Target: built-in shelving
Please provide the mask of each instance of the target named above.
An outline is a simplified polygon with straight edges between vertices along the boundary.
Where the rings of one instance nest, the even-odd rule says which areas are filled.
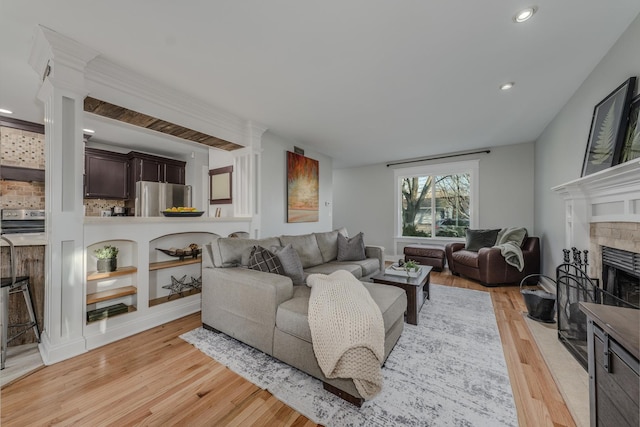
[[[178,232],[180,233],[167,234],[154,239],[149,242],[149,262],[148,266],[149,278],[148,306],[156,311],[161,310],[157,306],[187,298],[191,300],[198,298],[197,295],[201,293],[201,285],[193,282],[201,280],[202,275],[202,253],[201,249],[196,252],[191,251],[189,255],[178,257],[171,255],[170,251],[162,248],[182,248],[189,251],[195,245],[200,248],[204,248],[207,243],[211,241],[214,235],[206,232]],[[176,305],[186,304],[184,300]]]
[[[158,262],[153,262],[149,264],[149,271],[153,271],[163,269],[176,267],[193,264],[201,263],[201,258],[186,258],[183,260],[173,260]]]
[[[99,241],[86,247],[86,278],[85,287],[86,319],[87,325],[94,324],[125,314],[137,311],[138,288],[137,243],[130,240],[112,239]],[[108,245],[119,248],[118,262],[121,266],[114,271],[102,272],[95,271],[96,265],[96,259],[92,255],[96,250]],[[95,325],[89,329],[95,329]]]
[[[136,294],[137,292],[137,288],[133,286],[126,286],[124,287],[111,289],[90,294],[87,295],[86,300],[86,304],[93,304],[109,300],[123,297]]]
[[[110,272],[92,272],[87,275],[87,281],[101,280],[121,276],[137,273],[137,268],[133,266],[126,266],[124,267],[118,268],[114,271]]]
[[[149,300],[149,307],[157,306],[157,305],[168,302],[178,300],[178,299],[201,293],[201,289],[192,289],[188,290],[182,291],[182,295],[178,295],[174,294],[175,295],[161,297]]]

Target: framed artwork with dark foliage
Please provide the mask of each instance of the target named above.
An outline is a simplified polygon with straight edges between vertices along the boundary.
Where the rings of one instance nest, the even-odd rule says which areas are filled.
[[[636,81],[636,77],[631,77],[595,106],[591,126],[587,148],[585,154],[581,176],[585,176],[608,168],[618,163],[626,134],[630,106]]]
[[[632,100],[629,115],[629,121],[620,159],[620,164],[640,157],[640,125],[639,121],[640,103],[640,94]]]

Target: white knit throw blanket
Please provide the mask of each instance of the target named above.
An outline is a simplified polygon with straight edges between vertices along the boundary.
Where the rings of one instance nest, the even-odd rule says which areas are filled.
[[[357,390],[363,398],[370,399],[379,393],[382,387],[382,377],[381,366],[384,360],[384,344],[385,334],[382,313],[363,284],[347,271],[341,270],[328,275],[314,274],[307,277],[307,284],[312,288],[309,302],[308,317],[312,338],[313,349],[320,367],[327,378],[352,378]]]

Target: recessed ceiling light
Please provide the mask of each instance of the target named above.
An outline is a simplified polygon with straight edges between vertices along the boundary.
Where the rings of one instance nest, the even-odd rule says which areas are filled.
[[[515,14],[513,18],[514,22],[518,23],[522,23],[528,20],[535,14],[537,10],[537,6],[533,6],[526,8],[519,11]]]
[[[95,132],[94,130],[90,129],[83,129],[83,132],[90,134],[94,134]]]
[[[508,82],[501,85],[500,84],[500,89],[504,91],[510,90],[516,84],[513,82]]]
[[[0,108],[0,113],[3,114],[13,114],[13,112],[11,110]]]

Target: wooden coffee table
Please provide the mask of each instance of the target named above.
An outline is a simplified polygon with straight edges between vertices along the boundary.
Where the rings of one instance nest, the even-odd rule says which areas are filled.
[[[431,266],[420,266],[420,273],[417,277],[413,278],[395,275],[386,274],[382,273],[372,277],[371,280],[375,283],[390,285],[402,288],[407,293],[407,305],[406,322],[414,325],[418,325],[418,314],[425,300],[430,298],[429,290]]]

